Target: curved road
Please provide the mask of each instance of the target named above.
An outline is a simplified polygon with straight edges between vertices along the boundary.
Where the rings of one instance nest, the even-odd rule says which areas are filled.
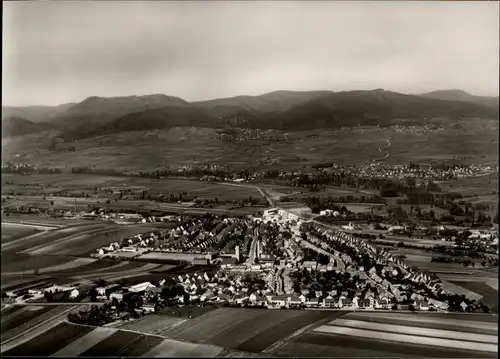
[[[392,143],[391,144],[392,137],[390,137],[384,141],[388,142],[387,143],[387,144],[384,148],[384,150],[390,148]],[[391,155],[388,153],[386,153],[384,157],[379,159],[374,160],[376,161],[381,161],[386,159]],[[378,149],[380,153],[383,153],[382,149],[379,147]]]

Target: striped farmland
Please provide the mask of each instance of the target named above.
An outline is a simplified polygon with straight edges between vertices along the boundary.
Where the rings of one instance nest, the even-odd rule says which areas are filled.
[[[353,312],[331,321],[295,338],[293,342],[278,349],[272,354],[280,356],[296,355],[307,356],[320,356],[330,350],[332,356],[401,356],[475,358],[486,357],[496,357],[498,350],[498,322],[490,322],[488,317],[484,316],[484,320],[479,320],[475,317],[464,315],[462,317],[427,314],[360,312]]]

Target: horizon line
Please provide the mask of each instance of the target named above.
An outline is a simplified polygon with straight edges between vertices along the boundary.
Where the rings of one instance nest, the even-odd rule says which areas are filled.
[[[6,105],[2,103],[2,108],[7,107],[55,107],[72,104],[78,104],[90,98],[94,97],[107,99],[118,98],[140,97],[160,95],[163,96],[176,97],[188,103],[206,102],[239,97],[257,97],[278,92],[328,92],[335,93],[361,91],[372,91],[381,90],[403,94],[417,96],[434,92],[449,91],[461,91],[472,96],[485,97],[491,97],[496,98],[500,97],[500,94],[492,95],[477,95],[461,89],[441,89],[418,93],[409,93],[396,91],[384,88],[376,88],[372,89],[360,89],[336,91],[332,90],[275,90],[254,95],[244,94],[222,97],[218,97],[202,100],[195,100],[189,101],[181,97],[164,93],[153,93],[137,95],[139,94],[112,96],[106,96],[90,95],[79,101],[73,101],[65,102],[53,105],[41,104],[19,105]]]

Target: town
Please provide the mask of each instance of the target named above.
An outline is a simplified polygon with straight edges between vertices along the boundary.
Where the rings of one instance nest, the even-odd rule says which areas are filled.
[[[47,281],[2,294],[15,303],[45,300],[49,302],[86,301],[109,303],[105,306],[107,314],[99,320],[95,318],[100,310],[93,309],[70,317],[77,322],[93,323],[96,319],[101,325],[105,317],[105,323],[155,312],[166,306],[179,305],[219,305],[281,309],[292,308],[303,309],[437,311],[469,312],[479,310],[488,311],[488,307],[474,297],[455,293],[447,286],[443,285],[436,275],[407,265],[402,256],[392,254],[387,250],[378,248],[360,234],[356,236],[353,225],[338,229],[314,220],[303,220],[294,214],[278,208],[266,210],[261,216],[247,216],[243,218],[210,215],[196,216],[167,216],[156,220],[170,224],[170,229],[164,229],[145,235],[134,235],[98,249],[91,256],[97,258],[185,263],[198,268],[198,272],[175,275],[128,285],[119,281],[111,283],[101,280],[80,286],[56,286]],[[486,241],[493,247],[493,233],[486,237],[475,232],[468,240]],[[392,226],[386,228],[387,235],[402,229]],[[496,251],[498,251],[498,232],[496,236]]]

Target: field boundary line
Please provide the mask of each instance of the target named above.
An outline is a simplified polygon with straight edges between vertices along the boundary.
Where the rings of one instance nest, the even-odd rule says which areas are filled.
[[[172,339],[167,337],[156,334],[152,334],[128,329],[123,329],[120,327],[116,328],[113,327],[108,329],[113,329],[116,331],[114,332],[121,331],[125,331],[130,332],[136,334],[147,336],[152,336],[164,339]],[[63,322],[67,323],[71,325],[86,327],[93,328],[100,328],[100,326],[94,326],[85,324],[75,323],[69,322],[66,318]]]
[[[23,332],[1,343],[0,353],[3,353],[28,341],[44,333],[44,332],[36,334],[32,337],[30,337],[29,333],[34,331],[54,320],[53,326],[52,324],[46,331],[47,331],[56,326],[62,322],[58,320],[59,317],[64,315],[69,312],[75,308],[80,307],[76,305],[67,309],[60,313],[55,315],[48,319],[34,326],[29,328]],[[10,347],[9,346],[12,342],[22,336],[26,336],[26,338],[22,338],[20,342]]]

